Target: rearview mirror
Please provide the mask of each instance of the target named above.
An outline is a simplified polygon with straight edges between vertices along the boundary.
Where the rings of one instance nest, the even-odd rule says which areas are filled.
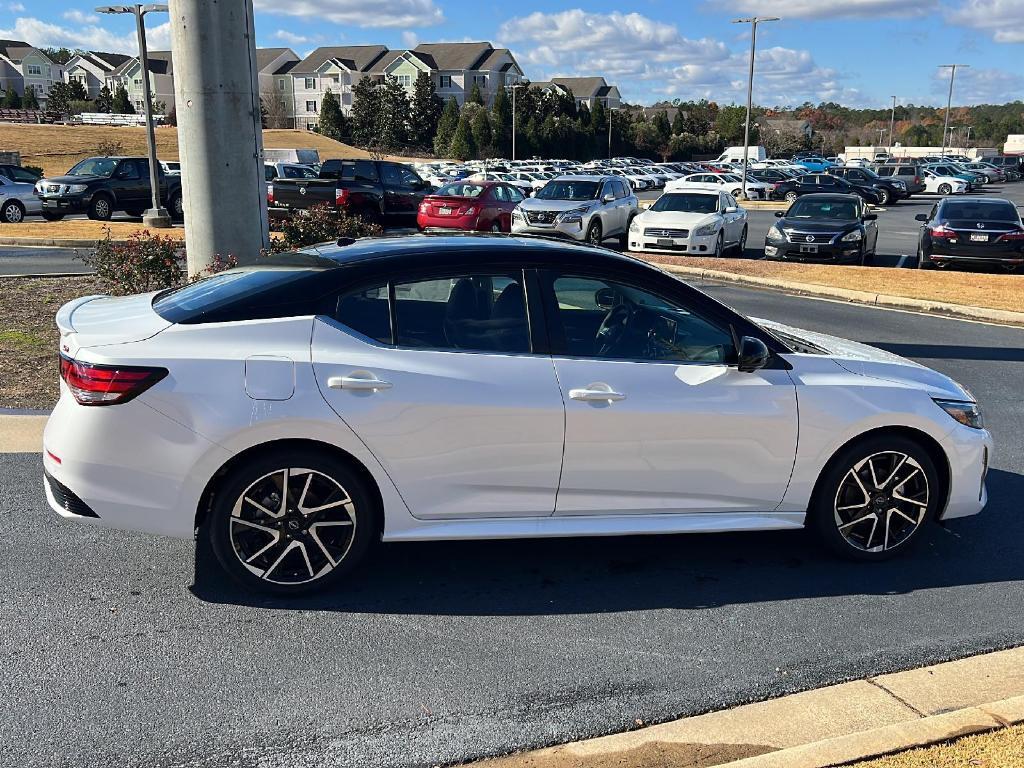
[[[924,222],[928,221],[928,215],[923,213],[920,213],[914,216],[916,221]]]
[[[756,337],[744,336],[740,340],[737,352],[737,365],[740,372],[750,373],[765,367],[769,360],[770,353],[765,343]]]
[[[862,216],[862,221],[872,221],[877,220],[878,216],[874,213],[869,213]]]
[[[613,289],[606,287],[600,289],[595,292],[595,302],[598,307],[602,309],[609,310],[613,308],[616,304],[616,295]]]

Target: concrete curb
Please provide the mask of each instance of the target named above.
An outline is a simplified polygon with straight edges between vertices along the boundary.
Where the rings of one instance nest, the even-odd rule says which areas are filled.
[[[669,272],[708,280],[729,282],[802,295],[834,299],[865,305],[908,310],[952,317],[1011,325],[1024,326],[1024,312],[994,309],[904,297],[770,278],[765,278],[721,271],[653,262],[649,262]]]
[[[1024,646],[903,672],[864,679],[622,733],[482,762],[480,768],[586,768],[591,765],[645,768],[652,763],[747,768],[826,768],[1024,723]]]
[[[43,432],[49,414],[27,409],[2,409],[0,413],[0,454],[9,453],[42,453]]]

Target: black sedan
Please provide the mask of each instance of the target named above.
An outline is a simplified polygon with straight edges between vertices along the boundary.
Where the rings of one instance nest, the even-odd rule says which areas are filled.
[[[829,169],[829,174],[845,180],[855,187],[872,189],[879,197],[879,205],[895,204],[898,200],[910,197],[906,183],[902,180],[891,177],[883,178],[867,168],[837,166]]]
[[[876,222],[877,215],[866,211],[864,202],[859,196],[848,194],[809,194],[796,200],[785,213],[777,212],[778,221],[767,232],[764,249],[766,258],[796,261],[842,262],[862,265],[874,259],[878,235]]]
[[[964,263],[1001,266],[1008,271],[1019,271],[1024,265],[1024,224],[1016,207],[1005,199],[985,198],[958,200],[947,198],[938,203],[930,214],[918,214],[915,218],[923,223],[919,237],[918,254],[920,268],[945,267],[952,263]]]
[[[781,198],[791,203],[803,195],[820,193],[843,194],[853,194],[861,198],[865,203],[876,204],[881,204],[881,196],[874,188],[855,186],[846,180],[827,173],[816,173],[803,175],[791,181],[782,182],[777,184],[772,196],[777,199]]]

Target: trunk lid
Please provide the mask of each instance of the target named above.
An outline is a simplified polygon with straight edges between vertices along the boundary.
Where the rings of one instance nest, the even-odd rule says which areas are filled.
[[[152,308],[153,293],[121,297],[94,295],[76,299],[62,306],[56,316],[56,323],[60,331],[60,352],[73,358],[81,348],[135,342],[149,338],[173,324],[159,316]]]

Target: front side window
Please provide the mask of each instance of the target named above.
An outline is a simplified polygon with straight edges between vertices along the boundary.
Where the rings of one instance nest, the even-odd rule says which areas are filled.
[[[728,329],[722,329],[675,302],[638,288],[612,280],[556,274],[552,283],[557,306],[557,320],[563,335],[566,355],[585,358],[663,362],[725,364],[734,358],[732,337]]]
[[[122,161],[117,171],[116,178],[123,180],[140,180],[140,174],[137,165],[134,161],[128,160],[126,161]]]

